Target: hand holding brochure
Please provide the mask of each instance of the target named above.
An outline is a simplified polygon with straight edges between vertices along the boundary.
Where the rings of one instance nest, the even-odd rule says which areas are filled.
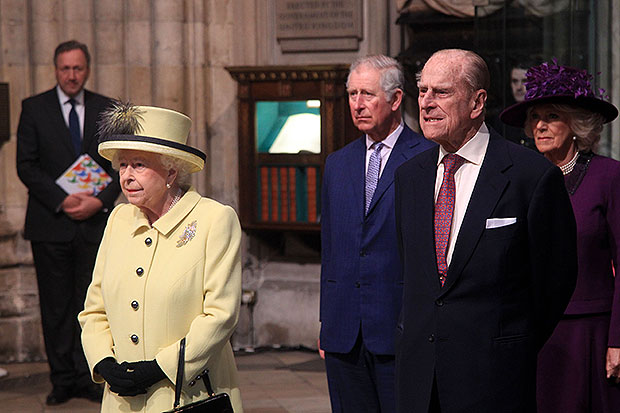
[[[82,154],[55,182],[69,194],[92,190],[94,195],[100,193],[112,180],[105,170],[98,165],[88,154]]]

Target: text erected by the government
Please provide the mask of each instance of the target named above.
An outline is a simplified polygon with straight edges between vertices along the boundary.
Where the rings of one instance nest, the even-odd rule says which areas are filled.
[[[276,0],[276,33],[278,39],[323,38],[361,37],[361,22],[362,0]]]

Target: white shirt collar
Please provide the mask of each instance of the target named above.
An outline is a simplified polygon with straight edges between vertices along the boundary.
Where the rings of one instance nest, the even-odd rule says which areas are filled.
[[[483,162],[490,135],[490,133],[485,123],[483,122],[479,129],[472,139],[471,139],[455,153],[465,159],[468,163],[472,163],[476,165],[480,165]],[[437,165],[439,165],[445,156],[450,153],[440,146],[439,151],[439,155]]]
[[[69,99],[71,99],[60,87],[58,84],[56,87],[56,89],[59,101],[61,104],[61,106],[67,103]],[[84,105],[84,90],[82,89],[73,99],[75,100],[78,105]]]
[[[384,139],[381,141],[385,147],[392,149],[394,146],[404,127],[404,123],[402,119],[398,127]],[[368,151],[370,148],[376,141],[375,141],[366,134],[366,147]]]

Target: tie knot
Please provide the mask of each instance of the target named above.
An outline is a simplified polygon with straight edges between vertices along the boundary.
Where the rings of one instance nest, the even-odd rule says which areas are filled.
[[[384,145],[382,142],[375,142],[371,145],[371,149],[372,149],[376,152],[381,150]]]
[[[443,158],[442,162],[444,165],[445,170],[449,173],[453,174],[465,163],[465,159],[458,155],[454,154],[448,154]]]
[[[77,103],[75,99],[71,98],[68,101],[68,103],[70,103],[72,107],[75,107],[76,103]]]

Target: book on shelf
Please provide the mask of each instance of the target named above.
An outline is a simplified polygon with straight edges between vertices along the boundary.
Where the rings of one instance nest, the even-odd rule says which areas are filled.
[[[317,168],[313,167],[307,167],[307,192],[308,214],[308,222],[313,223],[318,221],[317,216]]]

